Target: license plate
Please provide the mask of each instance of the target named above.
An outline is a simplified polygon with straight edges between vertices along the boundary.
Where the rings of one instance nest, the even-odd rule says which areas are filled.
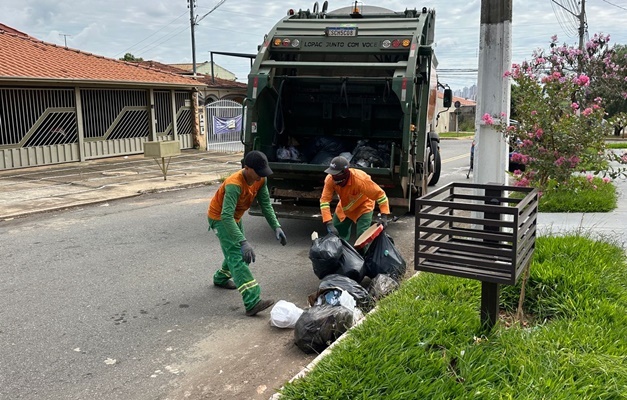
[[[326,35],[329,37],[353,37],[357,36],[357,27],[329,27],[327,28],[326,29]]]

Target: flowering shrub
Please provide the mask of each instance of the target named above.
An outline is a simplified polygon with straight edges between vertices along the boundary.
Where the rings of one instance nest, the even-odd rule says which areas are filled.
[[[549,52],[538,50],[534,52],[532,60],[512,65],[511,70],[504,73],[504,77],[511,79],[518,86],[519,100],[516,104],[518,124],[512,127],[501,121],[499,131],[508,136],[512,147],[518,154],[515,162],[526,165],[525,172],[514,173],[519,186],[533,185],[542,189],[546,187],[550,179],[559,182],[567,182],[575,171],[597,170],[607,164],[604,138],[609,132],[610,126],[604,122],[603,98],[597,97],[590,99],[591,87],[597,79],[584,73],[586,65],[612,62],[602,57],[609,41],[609,36],[594,35],[583,52],[576,48],[557,44],[557,37],[553,35]],[[491,116],[485,114],[482,119],[487,125],[494,121]],[[606,64],[611,70],[615,65]]]

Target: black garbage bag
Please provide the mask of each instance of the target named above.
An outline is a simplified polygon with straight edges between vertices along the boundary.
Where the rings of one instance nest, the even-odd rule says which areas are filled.
[[[387,274],[379,274],[372,279],[368,288],[368,293],[370,294],[374,301],[378,301],[389,294],[398,289],[399,283]]]
[[[295,339],[295,344],[306,353],[320,353],[336,340],[353,325],[353,312],[347,308],[340,306],[333,306],[326,304],[322,304],[305,310],[301,315],[297,321],[294,329]]]
[[[367,290],[356,281],[348,277],[337,274],[331,274],[323,278],[320,283],[318,291],[313,298],[315,299],[320,295],[329,290],[336,289],[341,289],[347,292],[355,299],[357,308],[365,312],[369,311],[373,306],[373,301]]]
[[[312,262],[314,272],[317,277],[321,279],[327,275],[334,273],[340,265],[340,260],[343,254],[343,246],[340,238],[333,234],[328,234],[325,236],[320,238],[316,238],[313,242],[309,252],[309,257]]]
[[[368,277],[373,278],[380,274],[387,274],[397,281],[402,279],[406,271],[406,263],[399,251],[396,248],[390,236],[384,231],[375,238],[370,245],[365,255],[364,259],[365,273]]]
[[[336,154],[336,155],[340,153],[344,150],[344,144],[342,139],[335,137],[330,137],[322,136],[316,138],[315,144],[317,151],[324,151],[329,153]]]
[[[309,163],[312,164],[316,164],[328,166],[333,158],[339,153],[333,153],[326,151],[322,150],[324,151],[320,151],[314,155],[311,159]]]
[[[350,278],[360,284],[365,275],[364,259],[354,248],[354,247],[344,240],[340,239],[342,247],[342,255],[339,261],[339,268],[337,268],[336,273]]]

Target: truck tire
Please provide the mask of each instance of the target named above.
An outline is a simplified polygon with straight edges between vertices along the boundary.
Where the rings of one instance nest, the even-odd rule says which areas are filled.
[[[431,186],[435,185],[439,180],[441,172],[441,162],[440,151],[439,146],[432,141],[430,146],[428,146],[428,160],[429,160],[428,164],[429,168],[430,178],[428,185]]]

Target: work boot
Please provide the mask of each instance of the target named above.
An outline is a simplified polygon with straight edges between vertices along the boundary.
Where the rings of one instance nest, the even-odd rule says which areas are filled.
[[[253,307],[249,310],[246,311],[246,315],[249,316],[253,316],[257,314],[259,312],[266,309],[272,305],[274,304],[274,300],[267,299],[269,300],[261,300]]]
[[[236,286],[233,280],[231,279],[228,280],[221,284],[218,284],[214,282],[214,285],[218,287],[227,289],[232,290],[236,289]]]

